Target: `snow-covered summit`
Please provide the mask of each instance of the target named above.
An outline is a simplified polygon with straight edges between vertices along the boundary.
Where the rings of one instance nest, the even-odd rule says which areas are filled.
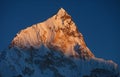
[[[0,52],[0,77],[120,77],[120,72],[117,64],[110,60],[106,60],[94,57],[92,53],[87,47],[85,43],[82,35],[78,30],[70,15],[62,8],[61,8],[56,15],[41,23],[36,24],[32,26],[20,31],[12,41],[10,47],[7,49]]]
[[[10,46],[11,47],[17,46],[18,47],[24,49],[28,49],[33,48],[37,49],[40,48],[41,45],[45,45],[47,48],[57,50],[63,52],[65,55],[70,56],[86,58],[89,58],[94,57],[94,56],[90,50],[88,48],[85,43],[82,35],[78,30],[75,24],[72,20],[71,16],[62,8],[58,11],[58,13],[57,14],[45,21],[44,22],[32,25],[32,26],[20,31],[13,40]]]

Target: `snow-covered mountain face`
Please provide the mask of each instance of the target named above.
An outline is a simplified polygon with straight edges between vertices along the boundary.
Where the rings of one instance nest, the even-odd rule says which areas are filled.
[[[94,57],[94,56],[91,52],[87,47],[83,39],[82,33],[78,32],[78,30],[75,24],[72,20],[71,16],[69,15],[68,14],[65,10],[61,8],[58,12],[57,14],[45,21],[41,23],[36,24],[32,26],[20,31],[13,40],[11,44],[11,48],[12,47],[16,46],[23,49],[30,49],[31,47],[33,48],[40,49],[38,48],[42,45],[45,45],[47,48],[52,49],[63,52],[65,55],[70,56],[78,57],[89,58]]]
[[[36,24],[32,26],[20,31],[12,41],[8,49],[4,50],[0,53],[0,77],[120,77],[119,72],[118,65],[112,61],[110,60],[107,61],[103,59],[97,58],[93,55],[93,54],[88,48],[85,43],[82,35],[78,30],[70,15],[63,9],[61,8],[56,15],[41,23]]]

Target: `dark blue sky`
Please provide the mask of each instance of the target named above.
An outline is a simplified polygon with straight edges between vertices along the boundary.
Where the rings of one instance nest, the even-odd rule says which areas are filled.
[[[65,9],[72,17],[74,21],[79,29],[79,30],[84,36],[86,42],[88,46],[91,50],[97,57],[101,57],[107,59],[111,59],[120,64],[120,20],[120,0],[0,0],[0,50],[2,50],[6,48],[10,43],[18,31],[39,22],[41,22],[52,16],[57,13],[57,12],[61,7]]]

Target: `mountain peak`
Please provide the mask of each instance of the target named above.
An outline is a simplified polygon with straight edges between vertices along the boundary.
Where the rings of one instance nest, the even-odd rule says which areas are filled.
[[[24,49],[30,49],[31,47],[33,48],[37,48],[37,49],[41,47],[41,45],[45,45],[48,48],[53,50],[60,51],[66,55],[69,56],[79,57],[84,58],[89,58],[94,57],[94,56],[90,50],[88,48],[85,43],[82,35],[78,30],[75,24],[72,20],[71,16],[62,8],[58,11],[58,13],[57,14],[45,21],[44,22],[33,25],[32,26],[20,31],[13,40],[10,46],[11,47],[17,46],[18,47]]]
[[[67,13],[64,9],[60,9],[58,13],[52,17],[41,23],[35,24],[22,30],[18,33],[17,34],[12,41],[9,49],[4,50],[0,52],[0,77],[97,77],[120,77],[119,69],[117,64],[110,60],[106,60],[94,57],[93,53],[92,53],[86,45],[84,39],[82,35],[78,30],[76,25],[75,24],[72,20],[71,16],[67,14]]]
[[[62,8],[60,8],[57,14],[61,14],[59,15],[63,14],[68,13]]]
[[[65,18],[66,17],[67,18],[71,18],[71,16],[62,8],[61,7],[56,15],[60,18]]]
[[[67,12],[62,8],[61,9],[60,7],[59,12]]]

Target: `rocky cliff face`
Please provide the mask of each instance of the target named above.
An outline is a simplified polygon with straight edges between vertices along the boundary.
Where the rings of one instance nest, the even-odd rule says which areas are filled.
[[[82,35],[78,30],[70,15],[63,9],[61,8],[56,15],[41,23],[36,24],[32,26],[20,31],[12,41],[8,49],[4,50],[0,52],[0,77],[120,77],[119,72],[118,66],[117,64],[110,60],[103,60],[105,59],[96,58],[88,48],[85,43]]]
[[[72,20],[71,16],[69,15],[68,14],[62,7],[58,12],[57,14],[45,21],[41,23],[36,24],[32,26],[20,31],[13,40],[11,44],[11,48],[12,47],[16,46],[24,49],[30,49],[31,47],[35,48],[39,48],[42,44],[46,46],[48,48],[61,51],[62,52],[66,55],[69,56],[80,57],[85,58],[89,58],[94,57],[94,56],[90,50],[88,48],[85,43],[82,35],[78,30],[75,24]]]

